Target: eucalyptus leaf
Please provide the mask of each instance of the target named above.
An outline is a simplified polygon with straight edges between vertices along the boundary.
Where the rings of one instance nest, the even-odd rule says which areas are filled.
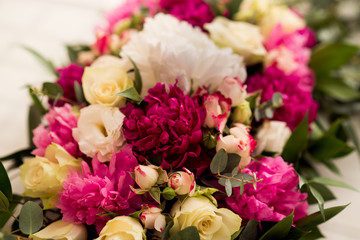
[[[225,182],[225,190],[228,197],[230,197],[232,194],[232,187],[230,179],[226,179]]]
[[[12,190],[11,183],[6,170],[4,166],[0,160],[0,190],[7,198],[7,199],[11,200],[13,195],[12,194]]]
[[[136,102],[138,102],[138,103],[142,101],[142,99],[137,91],[134,87],[131,87],[121,92],[116,94],[116,95],[125,97]]]
[[[40,206],[33,202],[30,201],[26,202],[21,210],[19,217],[19,226],[21,231],[25,234],[32,234],[38,231],[41,227],[43,223],[43,212]]]
[[[220,149],[215,155],[212,160],[210,165],[210,169],[213,174],[217,174],[225,170],[226,166],[227,166],[228,156],[225,150],[224,149]]]
[[[172,227],[174,224],[175,223],[171,220],[166,226],[162,235],[161,240],[168,240],[170,237],[169,231]]]
[[[339,187],[349,189],[354,191],[359,192],[359,190],[352,186],[348,184],[338,180],[322,177],[318,177],[311,179],[310,183],[311,182],[313,182],[330,186]]]
[[[258,228],[259,222],[255,220],[251,219],[245,226],[245,227],[240,234],[238,240],[257,240],[258,238]]]
[[[188,227],[181,231],[177,233],[172,237],[171,236],[170,240],[200,240],[199,232],[198,231],[196,227],[192,226],[190,227]]]
[[[7,197],[6,197],[2,191],[0,191],[0,212],[8,212],[9,210],[9,201]]]
[[[135,76],[134,85],[135,88],[138,93],[141,93],[142,89],[142,80],[139,69],[138,68],[134,61],[129,57],[128,57],[134,68],[134,72]]]
[[[276,240],[285,239],[289,232],[293,223],[293,217],[294,213],[293,212],[288,216],[286,217],[276,224],[271,228],[264,234],[263,234],[259,240]]]
[[[311,193],[314,197],[317,200],[321,215],[322,215],[324,223],[326,220],[326,219],[324,211],[324,199],[320,193],[313,187],[310,185],[309,184],[309,189]]]
[[[33,49],[27,46],[23,45],[22,44],[23,49],[24,49],[28,52],[32,54],[48,71],[52,74],[57,77],[59,76],[53,63],[49,60],[42,56],[40,53]]]
[[[319,212],[314,213],[305,217],[301,219],[296,222],[296,226],[301,229],[305,231],[308,231],[313,229],[320,224],[324,222],[323,219],[322,215],[319,210]],[[324,209],[324,214],[327,221],[331,219],[331,218],[335,216],[347,207],[349,204],[345,205],[339,206]]]
[[[80,103],[80,104],[85,102],[85,99],[82,87],[76,80],[74,83],[74,89],[77,102]]]
[[[301,123],[297,126],[288,140],[283,150],[282,154],[281,154],[284,160],[289,163],[296,163],[302,154],[303,151],[305,150],[308,138],[308,115],[307,113]]]
[[[241,158],[238,154],[231,153],[229,154],[228,155],[228,159],[226,168],[222,171],[225,173],[229,173],[233,172],[235,168],[239,167],[239,165]]]

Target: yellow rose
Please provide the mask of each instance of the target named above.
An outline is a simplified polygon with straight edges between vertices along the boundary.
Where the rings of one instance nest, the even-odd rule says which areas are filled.
[[[170,231],[170,235],[173,236],[178,232],[190,226],[194,226],[199,230],[200,239],[205,240],[218,240],[231,239],[231,235],[240,229],[241,223],[241,218],[230,210],[223,208],[218,209],[212,204],[208,198],[202,196],[200,197],[190,197],[181,204],[179,201],[175,203],[170,213],[173,218],[174,224]]]
[[[101,231],[98,238],[94,240],[110,240],[114,239],[119,240],[143,240],[144,230],[141,224],[135,219],[131,217],[127,216],[118,216],[111,220],[106,223],[106,225]]]
[[[267,39],[275,27],[279,24],[281,25],[285,33],[290,33],[303,28],[307,25],[303,19],[290,9],[288,7],[281,5],[275,5],[269,9],[263,17],[259,25],[261,33],[262,33]]]
[[[133,86],[133,82],[127,75],[126,71],[120,66],[114,63],[115,61],[112,60],[108,63],[108,59],[105,61],[100,61],[101,63],[93,65],[90,67],[86,67],[82,79],[83,89],[86,100],[91,104],[101,104],[110,107],[117,107],[124,106],[125,102],[125,97],[115,95],[115,94],[123,91]]]
[[[263,38],[260,32],[258,27],[252,24],[244,22],[237,22],[229,20],[223,17],[217,17],[214,21],[209,24],[205,24],[205,29],[209,31],[211,39],[220,47],[228,47],[232,48],[234,52],[244,57],[244,59],[247,65],[252,65],[262,61],[266,53],[266,51],[262,43]]]
[[[87,231],[85,226],[81,224],[79,225],[75,225],[77,224],[62,222],[64,221],[61,220],[54,222],[49,225],[45,228],[38,232],[30,236],[34,240],[44,240],[48,239],[61,240],[86,240],[87,238]]]
[[[81,171],[81,159],[76,159],[69,154],[66,150],[57,144],[53,143],[47,147],[44,158],[37,156],[34,158],[27,160],[20,168],[20,174],[21,180],[24,185],[25,190],[23,196],[36,197],[42,198],[44,209],[54,208],[54,202],[57,198],[58,191],[62,190],[62,184],[66,179],[70,172],[70,168],[74,171]]]

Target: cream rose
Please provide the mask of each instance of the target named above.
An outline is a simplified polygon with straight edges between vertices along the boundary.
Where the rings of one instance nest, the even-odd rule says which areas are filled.
[[[101,231],[98,238],[94,240],[115,240],[113,239],[120,240],[143,240],[144,230],[140,223],[135,219],[131,217],[127,216],[118,216],[107,222],[106,225]]]
[[[261,152],[265,150],[265,151],[277,153],[281,153],[287,141],[291,135],[291,131],[287,126],[285,122],[277,121],[265,121],[261,127],[260,127],[258,132],[255,137],[255,140],[256,138],[258,144],[256,150],[256,154],[261,154]]]
[[[293,11],[287,7],[283,5],[275,5],[269,9],[263,17],[259,25],[261,33],[266,37],[267,39],[273,30],[277,25],[281,25],[285,33],[290,33],[303,28],[307,25],[303,19]]]
[[[190,194],[190,196],[195,192],[196,184],[195,178],[194,174],[185,168],[186,172],[184,171],[179,171],[172,174],[169,178],[168,186],[174,189],[176,194],[181,195]]]
[[[161,214],[162,210],[162,209],[155,206],[149,205],[144,205],[143,204],[142,209],[143,210],[139,218],[144,225],[146,229],[154,229],[158,231],[159,232],[163,232],[163,229],[164,231],[166,225],[166,221],[165,216]]]
[[[32,239],[35,240],[44,240],[48,239],[61,240],[86,240],[87,238],[87,231],[85,226],[81,224],[77,225],[77,224],[62,222],[64,221],[60,220],[55,222],[54,222],[49,225],[40,231],[32,235]]]
[[[236,106],[241,104],[245,99],[247,94],[246,88],[247,88],[245,84],[241,83],[243,82],[239,79],[235,77],[231,77],[227,76],[223,80],[221,85],[219,86],[218,91],[220,91],[226,98],[230,98],[232,101],[232,106]]]
[[[228,47],[232,48],[234,52],[244,57],[244,59],[247,65],[252,65],[258,63],[262,61],[266,52],[266,51],[262,43],[263,39],[258,27],[249,23],[243,22],[237,22],[229,20],[223,17],[217,17],[214,21],[209,24],[205,24],[205,29],[209,31],[211,39],[220,47]]]
[[[243,0],[241,4],[238,12],[234,15],[235,20],[245,21],[250,20],[257,22],[261,20],[261,18],[269,8],[271,4],[271,0]]]
[[[38,197],[42,199],[45,210],[54,207],[54,201],[58,200],[56,198],[58,191],[62,190],[62,184],[66,179],[69,174],[71,169],[74,171],[81,171],[81,159],[76,159],[69,154],[66,150],[57,144],[53,143],[47,147],[44,158],[37,156],[34,158],[27,160],[24,164],[20,166],[20,177],[25,189],[23,195],[36,198]]]
[[[171,236],[184,229],[191,226],[195,226],[199,230],[200,239],[205,240],[218,240],[231,239],[231,235],[240,229],[241,225],[241,218],[230,210],[223,208],[218,209],[212,204],[208,198],[202,196],[198,197],[191,197],[187,199],[181,204],[179,201],[175,203],[170,213],[173,218],[174,224],[170,231]]]
[[[116,94],[125,90],[133,86],[133,82],[127,75],[126,71],[121,67],[121,63],[115,60],[115,57],[104,56],[103,58],[100,58],[93,63],[90,67],[86,67],[82,79],[83,89],[86,100],[91,104],[101,104],[110,107],[118,107],[123,106],[125,102],[125,98],[121,96],[117,96]]]
[[[105,107],[104,105],[91,105],[80,110],[80,116],[78,120],[78,127],[73,130],[73,136],[79,144],[80,150],[89,157],[94,157],[96,153],[98,158],[101,162],[111,161],[110,160],[113,154],[119,152],[123,147],[125,140],[121,132],[124,116],[118,108]]]
[[[140,188],[144,190],[148,190],[157,183],[159,176],[158,172],[153,167],[142,165],[137,165],[134,170],[135,174],[135,181]]]
[[[224,149],[228,153],[233,153],[237,154],[241,156],[241,160],[239,166],[243,167],[249,164],[251,160],[250,154],[255,149],[256,143],[252,137],[249,133],[249,127],[245,126],[246,125],[239,123],[235,123],[234,127],[230,128],[230,135],[224,136],[220,135],[217,141],[216,150],[218,151]]]

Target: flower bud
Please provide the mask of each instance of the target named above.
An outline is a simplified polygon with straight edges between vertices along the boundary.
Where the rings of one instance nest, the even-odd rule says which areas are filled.
[[[140,218],[139,218],[144,225],[146,229],[155,229],[160,232],[162,232],[164,230],[166,223],[165,216],[161,214],[162,209],[159,208],[155,206],[149,205],[143,205],[143,211],[140,216]]]
[[[252,113],[249,102],[245,100],[242,103],[236,107],[235,110],[231,116],[232,116],[232,120],[237,123],[250,124],[252,115]]]
[[[159,175],[157,171],[151,167],[142,165],[140,165],[135,167],[135,181],[139,186],[141,189],[148,190],[153,186],[155,185],[158,179]]]
[[[247,92],[246,91],[246,85],[243,84],[239,79],[235,77],[230,77],[228,76],[223,79],[221,86],[220,84],[218,91],[219,90],[226,98],[230,98],[232,101],[232,106],[236,106],[241,104],[244,100],[246,96]]]
[[[180,195],[184,195],[195,191],[196,184],[194,174],[189,171],[185,169],[187,171],[179,171],[174,173],[170,176],[168,185],[174,189],[176,194]]]
[[[230,116],[231,106],[230,108],[231,103],[230,99],[225,98],[222,94],[218,93],[215,93],[211,95],[206,97],[204,103],[206,110],[207,113],[204,124],[205,127],[214,128],[218,128],[219,131],[222,132],[226,124],[229,114]]]

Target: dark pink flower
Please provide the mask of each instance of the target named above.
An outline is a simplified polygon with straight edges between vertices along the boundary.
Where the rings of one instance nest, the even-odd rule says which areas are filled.
[[[130,103],[125,107],[120,110],[126,115],[123,125],[123,132],[127,142],[133,146],[133,150],[139,155],[149,159],[156,157],[160,157],[162,161],[161,166],[165,168],[173,167],[178,168],[184,165],[184,164],[189,157],[198,157],[201,151],[202,133],[201,128],[204,122],[206,115],[206,109],[189,96],[184,94],[182,90],[176,86],[169,85],[169,91],[164,84],[158,83],[155,87],[150,89],[144,100],[145,104],[144,108],[137,107]]]
[[[281,70],[273,66],[266,68],[263,74],[257,74],[249,78],[247,83],[248,91],[253,92],[258,90],[262,90],[261,101],[264,102],[270,100],[275,92],[280,92],[284,98],[283,106],[276,110],[273,119],[286,122],[293,131],[302,120],[307,112],[309,112],[309,121],[310,123],[314,121],[316,117],[318,105],[313,99],[311,93],[313,81],[312,82],[313,76],[311,72],[300,72],[296,71],[289,75],[286,74]],[[309,77],[309,81],[305,79]]]
[[[79,157],[83,154],[79,151],[78,144],[72,135],[72,130],[77,127],[77,117],[72,113],[71,109],[71,105],[66,104],[62,107],[53,107],[44,117],[46,124],[41,124],[33,130],[34,137],[33,138],[33,142],[37,148],[31,153],[38,156],[44,156],[46,148],[52,143],[55,143],[61,146],[70,154],[75,157]]]
[[[187,21],[189,24],[203,28],[203,24],[211,22],[214,18],[214,15],[209,5],[205,1],[201,0],[160,0],[160,7],[165,10],[169,14],[174,16],[180,20]]]
[[[122,152],[114,154],[109,166],[100,163],[96,156],[92,161],[92,172],[86,162],[82,162],[82,173],[72,172],[67,181],[63,183],[64,190],[59,193],[59,202],[55,205],[60,208],[63,215],[63,221],[68,222],[73,222],[77,224],[85,223],[89,225],[95,225],[98,232],[103,228],[106,223],[111,218],[108,216],[102,216],[98,214],[105,214],[107,210],[122,215],[127,215],[141,209],[142,200],[140,195],[133,193],[129,186],[134,186],[134,181],[129,172],[133,172],[135,168],[138,164],[136,159],[133,155],[130,148],[124,148]]]
[[[257,189],[255,190],[251,183],[244,186],[244,193],[240,195],[239,187],[234,189],[234,197],[227,197],[226,202],[231,209],[240,215],[240,216],[245,222],[251,219],[254,219],[258,221],[279,221],[290,214],[294,210],[294,222],[302,218],[307,215],[308,204],[306,200],[307,194],[300,192],[297,188],[299,181],[298,176],[291,165],[288,165],[281,157],[273,158],[269,158],[271,157],[252,162],[242,171],[249,174],[256,173],[257,179],[264,179],[257,183]]]
[[[81,85],[82,81],[81,81],[84,70],[84,68],[74,64],[70,64],[70,65],[64,68],[60,69],[57,70],[60,76],[56,83],[60,85],[62,88],[64,92],[63,97],[72,101],[77,102],[76,96],[74,88],[75,82],[79,83]],[[64,105],[64,101],[59,100],[56,105],[56,106],[60,106]]]

